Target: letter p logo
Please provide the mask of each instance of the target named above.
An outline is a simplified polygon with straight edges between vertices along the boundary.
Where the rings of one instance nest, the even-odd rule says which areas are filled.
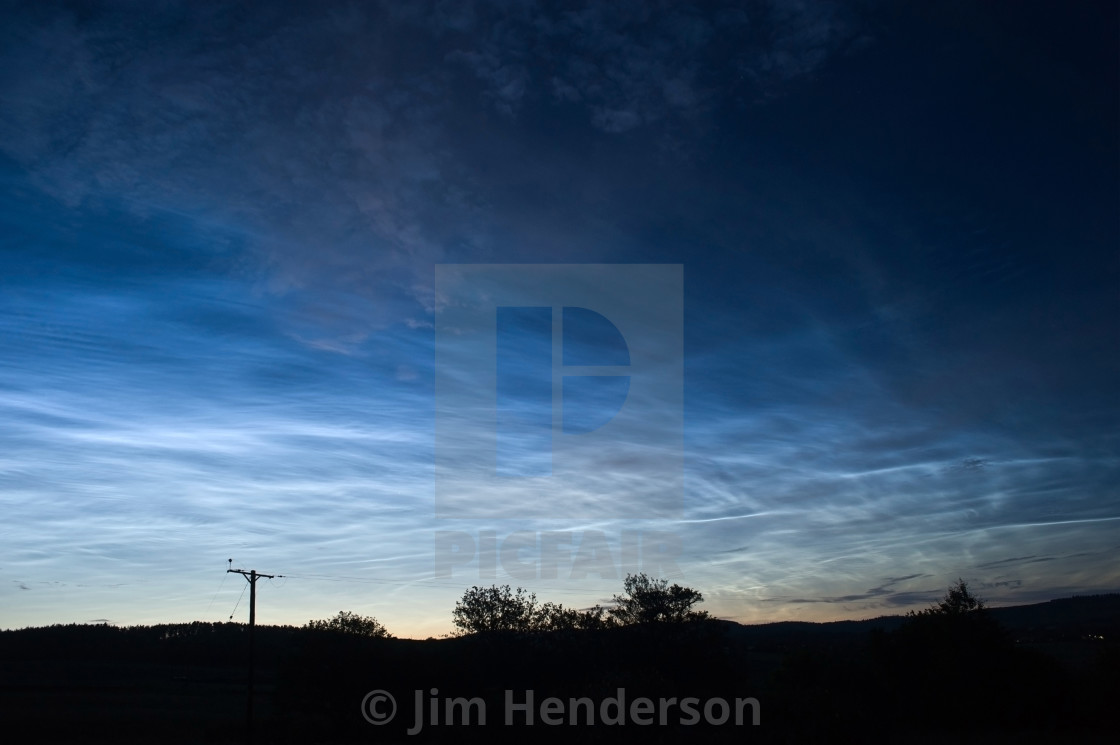
[[[683,274],[680,265],[441,265],[436,270],[436,507],[440,517],[671,517],[679,515],[681,506],[683,362]]]

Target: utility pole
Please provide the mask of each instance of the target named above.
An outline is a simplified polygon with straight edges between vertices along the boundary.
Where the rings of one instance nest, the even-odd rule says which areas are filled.
[[[252,745],[253,741],[253,720],[255,665],[255,649],[254,640],[256,584],[257,580],[262,577],[271,579],[281,575],[270,575],[258,573],[254,570],[232,569],[232,559],[230,559],[227,573],[237,573],[243,575],[249,583],[250,595],[249,641],[248,693],[246,714],[247,742]]]

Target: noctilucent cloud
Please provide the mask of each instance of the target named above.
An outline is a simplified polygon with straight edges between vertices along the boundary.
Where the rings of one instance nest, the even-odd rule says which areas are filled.
[[[455,601],[469,585],[520,584],[544,599],[580,608],[609,600],[633,560],[703,592],[709,612],[744,622],[864,618],[924,607],[960,576],[995,606],[1120,588],[1120,220],[1117,8],[1113,3],[903,3],[766,0],[727,3],[531,2],[6,3],[0,18],[0,628],[103,621],[119,624],[246,619],[245,581],[227,566],[286,576],[258,584],[258,622],[299,624],[347,610],[375,616],[399,637],[446,634]],[[683,276],[682,498],[674,515],[620,516],[608,508],[660,480],[641,468],[658,450],[575,449],[586,489],[553,490],[581,516],[436,517],[436,380],[483,392],[496,384],[437,357],[437,265],[680,265]],[[531,311],[511,311],[500,363],[501,463],[514,475],[556,476],[534,441],[554,420],[528,350],[550,348]],[[573,377],[570,432],[592,431],[638,397],[640,379],[612,360],[614,381]],[[494,500],[533,500],[533,488],[513,485]]]

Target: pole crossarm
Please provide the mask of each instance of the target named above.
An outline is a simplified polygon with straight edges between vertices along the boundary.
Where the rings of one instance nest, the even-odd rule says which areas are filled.
[[[246,577],[246,579],[251,581],[251,576],[268,578],[283,578],[285,575],[270,575],[257,572],[254,570],[232,569],[227,569],[227,573],[237,573]]]

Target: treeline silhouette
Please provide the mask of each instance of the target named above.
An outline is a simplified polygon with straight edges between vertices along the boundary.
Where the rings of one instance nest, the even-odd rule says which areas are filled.
[[[1111,732],[1111,698],[1119,670],[1120,596],[1075,599],[1027,607],[990,610],[974,599],[963,582],[952,587],[942,604],[910,616],[831,624],[784,623],[747,626],[709,618],[692,608],[701,597],[656,580],[629,588],[653,592],[619,613],[561,608],[508,588],[471,588],[459,602],[459,635],[426,641],[393,638],[376,620],[348,613],[301,627],[257,626],[257,743],[456,742],[465,738],[501,742],[765,742],[1104,742]],[[241,742],[243,737],[248,627],[243,624],[197,622],[140,627],[77,624],[0,632],[0,722],[8,731],[35,732],[35,742]],[[525,726],[522,713],[505,727],[506,691],[520,704],[531,690],[538,708],[545,698],[605,700],[623,694],[628,704],[636,699],[756,699],[761,724],[733,724],[684,723],[678,706],[664,724],[544,725]],[[456,698],[481,700],[487,712],[487,724],[451,725],[438,708],[439,725],[429,720],[433,696],[439,703]],[[399,708],[392,723],[374,727],[362,716],[363,697],[376,688],[392,693]],[[473,630],[490,612],[525,619],[523,626]],[[680,604],[668,615],[642,613],[674,593]],[[421,692],[422,729],[414,735],[416,691]],[[580,622],[584,612],[602,619],[602,624]]]

